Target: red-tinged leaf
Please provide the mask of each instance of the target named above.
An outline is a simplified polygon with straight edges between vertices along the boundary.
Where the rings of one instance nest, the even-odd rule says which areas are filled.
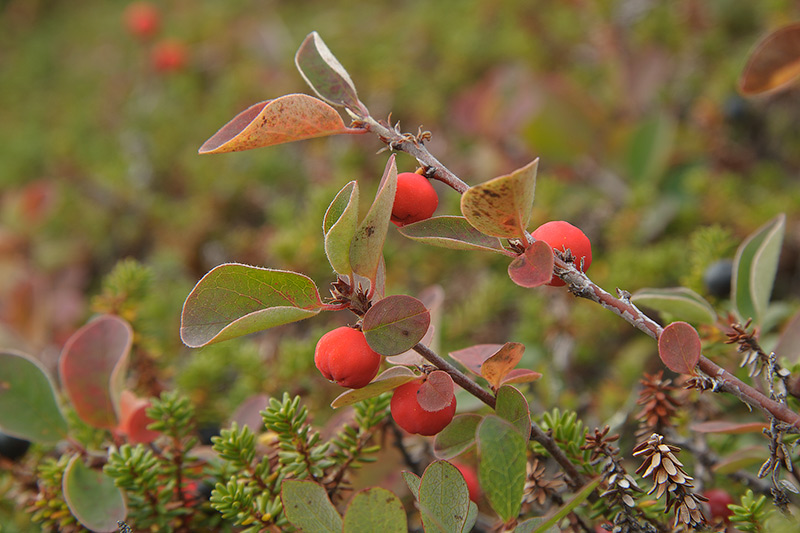
[[[734,434],[753,433],[761,433],[763,429],[768,428],[768,424],[761,422],[753,422],[739,423],[721,420],[709,421],[691,425],[690,429],[695,432],[704,433]]]
[[[323,101],[304,94],[292,94],[258,103],[241,112],[204,143],[199,150],[200,154],[222,153],[247,150],[301,140],[338,134],[357,134],[366,133],[365,129],[347,128],[338,112]]]
[[[417,400],[420,406],[424,411],[431,412],[439,411],[451,404],[454,396],[454,383],[450,375],[441,370],[437,370],[430,373],[417,392]]]
[[[181,321],[181,339],[189,347],[198,347],[248,334],[311,317],[319,313],[322,305],[317,288],[312,280],[306,276],[293,272],[267,269],[232,263],[218,266],[212,270],[198,282],[184,303]]]
[[[260,413],[268,404],[269,400],[269,396],[265,394],[257,394],[247,398],[235,410],[229,421],[228,426],[234,423],[241,428],[248,426],[253,433],[258,433],[262,429],[263,423],[263,419]]]
[[[421,302],[415,298],[405,295],[393,295],[378,301],[364,314],[362,325],[362,330],[368,343],[373,350],[382,355],[392,356],[404,352],[417,344],[424,336],[430,324],[430,313]]]
[[[310,533],[317,532],[341,532],[343,527],[343,519],[331,502],[325,489],[316,482],[309,480],[286,479],[281,484],[281,499],[286,517],[293,526]]]
[[[8,435],[36,442],[53,444],[67,436],[68,426],[57,402],[53,383],[40,363],[25,354],[7,351],[0,351],[0,430]]]
[[[476,375],[481,376],[481,365],[504,346],[500,344],[480,344],[449,353],[450,357],[464,365],[469,371]]]
[[[91,469],[85,465],[79,456],[74,456],[70,461],[65,469],[62,481],[62,491],[68,507],[71,512],[85,528],[98,532],[113,532],[118,531],[117,520],[123,520],[128,512],[122,492],[115,484],[113,479],[100,470]]]
[[[673,322],[664,329],[658,339],[658,349],[660,358],[668,368],[678,373],[692,373],[700,358],[702,350],[701,341],[698,333],[692,326],[685,322]]]
[[[350,261],[350,248],[358,223],[358,208],[359,190],[357,182],[353,181],[344,186],[331,203],[325,214],[323,222],[324,246],[326,255],[334,271],[348,277],[352,272]]]
[[[411,370],[403,366],[393,366],[381,373],[366,386],[358,389],[351,389],[338,396],[331,404],[331,408],[338,408],[351,405],[362,400],[378,396],[384,392],[394,389],[419,377]]]
[[[406,225],[398,229],[401,234],[413,240],[434,246],[460,250],[478,250],[491,251],[502,254],[507,253],[498,238],[480,232],[469,223],[465,217],[455,216],[437,216]]]
[[[507,374],[518,364],[521,359],[525,349],[524,345],[520,343],[509,342],[504,344],[502,348],[488,359],[481,365],[481,376],[487,380],[493,389],[497,389]]]
[[[554,257],[552,249],[546,242],[540,240],[535,242],[525,250],[525,252],[517,257],[509,264],[508,271],[508,275],[514,283],[522,287],[529,288],[537,287],[549,283],[553,277]]]
[[[93,320],[80,329],[66,342],[59,359],[59,371],[61,383],[79,418],[93,427],[110,429],[116,427],[119,419],[120,409],[119,401],[124,381],[128,358],[132,344],[133,330],[125,320],[113,315],[104,315]]]
[[[387,163],[375,198],[367,214],[357,228],[352,240],[350,251],[350,263],[354,272],[368,279],[372,285],[376,283],[379,273],[379,269],[383,256],[383,248],[388,230],[397,186],[397,171],[395,163],[395,155],[392,154]]]
[[[120,419],[118,430],[127,437],[128,442],[135,444],[141,443],[148,444],[154,441],[161,433],[147,429],[148,425],[155,422],[147,416],[146,409],[150,406],[150,402],[144,398],[140,398],[130,391],[124,390],[120,396]]]
[[[800,23],[793,23],[773,31],[760,41],[750,55],[739,80],[739,88],[742,94],[749,96],[780,89],[785,87],[800,75]]]
[[[348,73],[332,53],[317,32],[311,32],[304,40],[297,52],[295,58],[295,64],[305,80],[318,96],[331,104],[346,107],[355,113],[363,115],[368,115],[366,108],[358,99],[355,87]]]
[[[434,453],[438,459],[450,459],[459,455],[475,445],[475,436],[476,430],[483,417],[473,413],[466,413],[468,414],[456,415],[450,423],[441,432],[437,434],[434,443]]]
[[[470,188],[461,197],[461,211],[471,225],[484,234],[502,238],[518,238],[525,239],[525,232],[530,219],[534,199],[538,159],[507,175],[501,176]]]
[[[379,487],[370,487],[357,492],[348,504],[343,523],[342,533],[380,532],[385,533],[408,533],[408,528],[406,512],[401,501],[389,490]]]
[[[543,374],[532,370],[519,368],[519,369],[515,368],[506,374],[506,376],[502,379],[501,384],[502,385],[518,383],[526,383],[535,381],[541,378]]]

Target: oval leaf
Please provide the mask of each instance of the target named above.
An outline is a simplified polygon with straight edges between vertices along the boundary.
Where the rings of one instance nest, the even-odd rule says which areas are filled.
[[[509,264],[508,271],[508,275],[514,283],[522,287],[529,288],[537,287],[549,283],[553,277],[554,257],[553,251],[549,244],[539,239],[533,243],[526,249],[524,253],[518,256]]]
[[[638,305],[645,306],[667,315],[671,318],[677,320],[683,320],[697,324],[713,324],[716,320],[716,314],[712,306],[700,295],[688,288],[678,287],[679,288],[651,289],[641,289],[631,296],[631,301]]]
[[[471,225],[481,232],[490,235],[503,238],[521,238],[525,240],[525,231],[528,225],[533,205],[538,164],[538,159],[510,174],[498,177],[470,188],[461,197],[461,211]]]
[[[379,532],[394,533],[407,533],[407,519],[405,510],[401,501],[391,491],[378,487],[371,487],[356,493],[347,508],[344,518],[343,533]]]
[[[463,365],[471,372],[476,375],[481,375],[481,365],[489,358],[503,348],[503,345],[497,344],[479,344],[449,353],[449,356]]]
[[[438,411],[448,406],[452,403],[454,395],[454,382],[447,372],[437,370],[430,373],[425,381],[420,387],[417,392],[417,401],[424,412],[431,412]]]
[[[498,416],[510,422],[520,433],[524,438],[528,439],[531,431],[531,421],[528,401],[523,394],[515,388],[510,386],[502,386],[498,391],[496,397],[496,404],[495,411]]]
[[[322,305],[317,288],[311,279],[299,273],[267,269],[232,263],[221,265],[213,269],[198,282],[185,301],[181,318],[181,339],[189,347],[198,347],[311,317],[318,313]]]
[[[753,319],[756,325],[760,325],[769,302],[777,270],[781,247],[785,229],[785,215],[781,214],[776,217],[750,235],[738,248],[734,260],[732,286],[732,299],[741,320]]]
[[[739,86],[741,93],[748,96],[783,88],[800,75],[800,23],[794,23],[774,31],[758,43],[750,55],[739,80]]]
[[[673,322],[664,329],[658,339],[658,349],[660,358],[668,368],[678,373],[692,373],[700,358],[702,350],[700,338],[694,327],[684,322]]]
[[[529,369],[515,368],[506,374],[502,380],[501,385],[516,383],[527,383],[535,381],[541,378],[542,374]]]
[[[386,358],[387,363],[398,365],[412,366],[414,367],[426,364],[425,358],[415,351],[414,352],[413,348],[400,354]],[[433,325],[430,325],[427,331],[419,343],[429,348],[436,332]]]
[[[467,486],[463,476],[456,467],[445,461],[440,460],[432,463],[427,467],[421,479],[419,491],[419,504],[424,528],[427,533],[436,531],[445,533],[461,531],[467,519],[469,511],[469,495]]]
[[[387,391],[394,389],[419,377],[412,371],[408,368],[403,366],[394,366],[381,373],[371,382],[365,386],[359,389],[351,389],[338,396],[331,404],[331,408],[338,408],[351,405],[360,401],[377,396]]]
[[[247,150],[301,140],[344,133],[353,134],[365,133],[366,129],[353,129],[346,127],[339,113],[327,104],[313,97],[303,94],[291,94],[255,104],[240,113],[225,125],[203,144],[199,150],[200,154],[222,153]]]
[[[128,358],[132,345],[133,331],[130,325],[123,319],[112,315],[104,315],[93,320],[80,329],[67,340],[59,359],[59,372],[61,383],[79,418],[93,427],[111,429],[118,424],[120,412],[120,395],[123,387]]]
[[[114,480],[100,470],[91,469],[84,464],[79,456],[74,456],[65,469],[62,484],[63,495],[71,512],[83,526],[93,531],[100,532],[111,532],[118,531],[117,521],[125,518],[127,510],[123,495],[120,489],[115,486]]]
[[[393,295],[378,301],[363,316],[362,330],[368,343],[372,349],[382,355],[397,355],[415,346],[423,337],[427,331],[430,323],[430,314],[422,302],[410,296],[404,295]]]
[[[326,211],[323,221],[324,247],[326,255],[334,271],[348,277],[352,271],[350,260],[350,248],[358,222],[358,206],[359,190],[357,182],[351,181],[340,190]]]
[[[295,480],[284,480],[281,485],[281,498],[286,518],[296,527],[300,528],[306,533],[341,533],[343,525],[342,518],[329,500],[326,490],[321,486],[313,481]]]
[[[487,415],[479,425],[477,431],[477,447],[479,459],[478,472],[480,485],[491,506],[504,522],[519,515],[526,476],[526,445],[527,441],[511,423],[493,415]]]
[[[408,487],[415,499],[415,500],[419,500],[419,487],[421,478],[412,472],[408,471],[402,471],[401,474]]]
[[[491,251],[503,254],[506,252],[498,238],[480,232],[471,225],[464,216],[439,216],[433,217],[398,228],[399,232],[410,239],[431,245],[445,248],[461,250],[482,250]]]
[[[506,375],[518,364],[521,359],[525,349],[524,345],[520,343],[508,342],[499,350],[481,365],[481,376],[484,377],[495,390],[499,387]]]
[[[449,425],[437,434],[434,441],[434,454],[441,459],[451,459],[463,453],[475,444],[476,432],[479,423],[482,421],[483,417],[476,414],[469,413],[455,416]]]
[[[303,78],[319,97],[332,104],[347,107],[356,114],[368,115],[364,106],[359,100],[353,83],[348,73],[332,53],[315,30],[306,37],[297,52],[295,58],[295,63]]]
[[[8,435],[36,442],[54,444],[66,436],[68,427],[56,400],[54,385],[41,365],[29,356],[19,353],[7,351],[0,351],[0,429]]]
[[[387,164],[375,198],[367,214],[358,227],[353,238],[350,250],[350,261],[354,272],[367,278],[373,287],[375,285],[379,267],[383,256],[383,248],[388,229],[397,186],[397,172],[394,153],[392,154]]]

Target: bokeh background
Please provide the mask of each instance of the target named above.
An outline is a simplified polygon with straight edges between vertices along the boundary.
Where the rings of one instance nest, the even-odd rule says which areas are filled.
[[[33,353],[52,366],[66,338],[96,312],[115,311],[132,321],[138,338],[130,385],[144,395],[175,386],[191,396],[203,424],[218,425],[250,394],[303,393],[320,423],[333,414],[327,404],[339,391],[313,369],[313,347],[323,333],[355,317],[333,313],[199,351],[183,347],[178,335],[181,304],[195,282],[215,265],[232,261],[307,273],[324,289],[333,278],[322,249],[321,220],[329,201],[347,181],[357,179],[366,198],[374,192],[388,155],[371,135],[321,139],[234,154],[199,157],[197,148],[235,114],[255,102],[308,89],[293,64],[294,52],[308,33],[317,30],[348,71],[373,115],[399,121],[404,131],[431,130],[430,150],[466,182],[476,184],[541,158],[533,225],[560,218],[581,227],[592,240],[595,257],[588,275],[606,290],[687,285],[726,310],[725,298],[708,294],[701,277],[710,263],[733,256],[739,241],[780,212],[787,213],[787,231],[774,295],[785,311],[775,315],[777,332],[800,297],[800,90],[795,87],[774,95],[744,100],[735,89],[748,52],[769,30],[800,19],[800,3],[787,0],[656,0],[482,1],[473,0],[323,1],[170,0],[157,3],[161,25],[151,36],[136,36],[125,23],[129,1],[1,0],[0,19],[0,345]],[[654,342],[608,312],[557,289],[521,290],[507,279],[505,257],[428,248],[408,241],[391,229],[387,244],[388,292],[413,294],[438,283],[445,291],[438,341],[442,353],[479,343],[523,342],[527,348],[523,364],[546,375],[527,390],[535,410],[570,407],[597,424],[631,407],[641,372],[660,368]],[[458,214],[459,195],[440,186],[440,214]],[[710,354],[735,367],[735,353],[721,350]],[[414,171],[414,160],[400,154],[399,170]]]

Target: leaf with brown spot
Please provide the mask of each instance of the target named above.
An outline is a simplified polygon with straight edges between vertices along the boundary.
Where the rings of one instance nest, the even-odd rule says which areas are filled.
[[[695,328],[685,322],[673,322],[664,329],[658,339],[658,350],[660,358],[669,369],[679,373],[692,373],[700,358],[702,350],[700,338]]]
[[[521,359],[525,349],[524,345],[520,343],[509,342],[504,344],[502,348],[484,362],[481,366],[481,376],[485,378],[494,389],[498,388],[507,374],[513,370]]]
[[[739,88],[742,95],[750,96],[784,88],[800,75],[800,23],[794,23],[778,29],[772,32],[759,42],[751,53],[739,79]]]
[[[534,198],[538,162],[538,158],[527,165],[509,174],[498,177],[470,188],[463,195],[461,201],[461,211],[471,225],[484,234],[504,238],[525,238],[525,232],[530,220]]]
[[[305,94],[291,94],[255,104],[239,114],[219,130],[200,147],[199,154],[205,154],[241,151],[301,140],[338,134],[357,134],[366,133],[365,129],[347,128],[336,110],[321,100]]]

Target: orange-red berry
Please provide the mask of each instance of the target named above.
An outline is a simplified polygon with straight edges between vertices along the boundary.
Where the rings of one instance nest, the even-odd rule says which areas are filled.
[[[407,172],[398,174],[397,183],[397,189],[392,210],[391,221],[398,226],[402,226],[423,220],[431,217],[438,206],[438,195],[428,179],[418,173]]]
[[[550,221],[537,228],[532,234],[535,239],[544,241],[554,249],[564,253],[569,248],[574,259],[574,264],[579,270],[584,271],[590,266],[592,259],[591,243],[588,238],[580,229],[565,221]],[[564,286],[565,284],[562,280],[554,275],[548,285],[555,286]]]
[[[316,346],[314,357],[316,368],[329,380],[348,388],[360,388],[365,386],[377,375],[381,362],[381,356],[370,348],[362,332],[349,327],[340,327],[329,332],[322,336]]]
[[[734,514],[728,507],[728,505],[735,503],[732,497],[726,490],[719,488],[714,488],[701,493],[709,500],[707,504],[709,508],[710,514],[713,520],[722,520],[727,523],[731,514]]]
[[[138,1],[128,5],[124,12],[123,18],[125,26],[130,33],[134,36],[141,39],[148,39],[154,36],[159,30],[161,23],[161,16],[157,7],[153,3],[142,1]]]
[[[418,390],[424,381],[417,380],[405,384],[395,389],[390,406],[392,416],[396,424],[409,433],[413,433],[425,436],[431,436],[437,434],[452,421],[456,408],[456,399],[454,395],[449,405],[438,411],[425,411],[420,405],[417,398]]]
[[[155,44],[151,53],[151,59],[153,67],[156,71],[165,73],[178,71],[184,68],[187,60],[187,51],[185,46],[182,42],[170,39],[161,41]]]

